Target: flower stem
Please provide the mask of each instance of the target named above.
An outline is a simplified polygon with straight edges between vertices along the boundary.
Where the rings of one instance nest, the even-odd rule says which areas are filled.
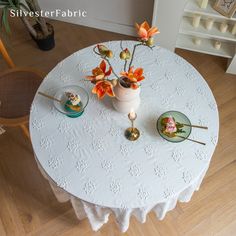
[[[124,50],[123,45],[123,41],[121,39],[120,43],[120,47],[122,51]]]
[[[103,57],[104,61],[105,59],[106,61],[111,68],[112,69],[112,73],[116,76],[117,79],[119,79],[119,77],[115,72],[110,62],[107,58],[108,57]]]
[[[139,46],[143,45],[143,43],[141,43],[134,45],[134,46],[131,58],[128,69],[130,69],[132,65],[135,53],[136,48]]]
[[[100,56],[101,57],[103,56],[98,52],[96,50],[97,46],[96,45],[93,49],[94,53]]]
[[[121,39],[120,43],[120,47],[122,51],[124,51],[123,42]],[[126,72],[127,60],[128,59],[125,59],[124,66],[124,72]]]
[[[127,60],[125,60],[124,67],[124,72],[126,72]]]

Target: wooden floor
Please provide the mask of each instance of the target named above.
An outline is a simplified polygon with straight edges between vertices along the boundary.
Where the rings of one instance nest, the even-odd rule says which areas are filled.
[[[210,168],[199,191],[194,194],[191,202],[177,205],[176,209],[168,213],[163,221],[158,221],[153,213],[149,214],[146,224],[142,224],[132,218],[129,230],[123,235],[132,236],[176,236],[180,235],[195,236],[236,236],[236,131],[236,76],[224,74],[227,61],[221,58],[180,50],[176,52],[185,58],[197,68],[207,81],[213,92],[219,106],[220,118],[220,134],[219,143],[211,162]],[[51,236],[116,236],[120,235],[113,218],[98,232],[93,232],[87,220],[78,221],[69,203],[61,204],[57,202],[47,182],[41,175],[37,168],[29,141],[24,137],[19,129],[11,128],[5,134],[0,136],[0,236],[30,235]],[[59,22],[53,22],[55,27],[57,47],[49,52],[42,52],[37,49],[27,33],[23,30],[21,25],[14,21],[13,27],[15,32],[8,41],[8,45],[13,47],[10,52],[16,63],[20,66],[32,66],[48,72],[61,60],[75,51],[92,44],[109,40],[121,39],[129,37]],[[6,67],[0,58],[0,71]]]

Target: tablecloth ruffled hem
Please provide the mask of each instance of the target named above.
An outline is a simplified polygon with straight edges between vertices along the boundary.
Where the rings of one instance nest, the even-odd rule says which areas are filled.
[[[155,212],[156,216],[159,220],[163,220],[167,212],[175,208],[177,202],[189,202],[194,192],[198,190],[205,175],[206,171],[204,171],[200,177],[190,186],[185,189],[177,195],[170,197],[164,202],[149,206],[145,207],[137,208],[122,208],[124,209],[116,208],[110,208],[97,205],[84,201],[73,196],[66,192],[55,184],[47,175],[41,167],[42,166],[38,165],[40,171],[44,177],[48,180],[51,187],[53,191],[55,196],[59,202],[65,202],[70,201],[78,219],[81,220],[88,218],[91,226],[94,231],[98,231],[102,226],[108,222],[110,214],[114,214],[116,222],[121,231],[122,232],[126,232],[129,227],[130,217],[133,216],[141,223],[145,223],[147,215],[152,211]]]

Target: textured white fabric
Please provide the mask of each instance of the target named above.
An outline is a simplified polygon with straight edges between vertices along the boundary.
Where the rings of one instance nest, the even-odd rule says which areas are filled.
[[[137,48],[134,64],[137,67],[143,67],[146,78],[141,87],[141,104],[137,113],[138,117],[136,124],[142,133],[139,140],[135,142],[128,142],[124,136],[124,130],[130,126],[127,116],[117,113],[113,108],[109,97],[100,102],[91,92],[92,85],[84,79],[85,75],[91,74],[91,70],[99,64],[101,60],[89,47],[75,53],[58,64],[46,77],[40,87],[40,91],[53,95],[61,86],[77,84],[85,88],[90,94],[90,103],[81,117],[74,119],[69,118],[56,111],[51,101],[36,94],[32,107],[30,117],[30,129],[33,147],[38,161],[49,177],[61,188],[73,196],[72,204],[75,209],[83,209],[82,214],[76,212],[79,218],[86,214],[95,230],[108,220],[109,213],[113,211],[123,232],[127,229],[130,214],[134,214],[141,222],[145,221],[146,215],[150,210],[154,210],[159,218],[163,218],[166,212],[174,207],[177,200],[188,201],[195,189],[197,189],[208,167],[218,139],[219,122],[217,106],[211,91],[202,77],[192,66],[179,56],[162,48],[156,47],[152,50],[142,47]],[[181,111],[187,115],[193,124],[205,125],[209,127],[209,130],[193,129],[190,138],[206,142],[206,146],[201,145],[187,141],[175,144],[163,140],[156,131],[156,123],[158,116],[168,110],[176,110]],[[116,41],[105,44],[114,51],[115,58],[111,59],[111,63],[116,71],[121,71],[123,67],[122,61],[119,60],[120,42]],[[130,41],[125,41],[122,46],[131,49],[134,42]]]
[[[70,201],[77,217],[81,220],[88,218],[92,228],[95,231],[99,230],[104,224],[108,222],[109,216],[112,212],[115,216],[116,222],[121,231],[124,232],[128,230],[130,218],[132,215],[135,216],[138,221],[145,224],[147,215],[150,211],[154,211],[158,219],[162,220],[165,216],[167,212],[175,208],[177,201],[184,202],[190,201],[194,191],[198,190],[204,176],[205,176],[205,172],[203,172],[199,179],[189,187],[179,194],[180,195],[173,196],[167,200],[165,202],[139,208],[122,208],[124,209],[102,207],[79,199],[69,194],[55,184],[39,165],[39,169],[44,177],[48,180],[53,191],[56,197],[59,202],[63,202]]]

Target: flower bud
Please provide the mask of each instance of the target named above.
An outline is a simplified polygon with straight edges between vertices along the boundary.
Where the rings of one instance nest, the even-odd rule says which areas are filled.
[[[109,49],[104,45],[100,45],[98,44],[97,46],[98,50],[101,55],[106,55],[107,51],[109,51]]]
[[[131,55],[129,50],[128,49],[127,47],[124,51],[126,54],[126,60],[129,59],[130,59]]]
[[[106,51],[105,55],[109,58],[112,58],[113,56],[113,52],[111,50],[107,50],[109,51]]]
[[[125,60],[126,60],[127,55],[126,55],[125,51],[122,51],[120,54],[120,59]]]
[[[151,37],[147,40],[146,45],[149,46],[153,46],[154,42],[154,38],[152,37]]]

